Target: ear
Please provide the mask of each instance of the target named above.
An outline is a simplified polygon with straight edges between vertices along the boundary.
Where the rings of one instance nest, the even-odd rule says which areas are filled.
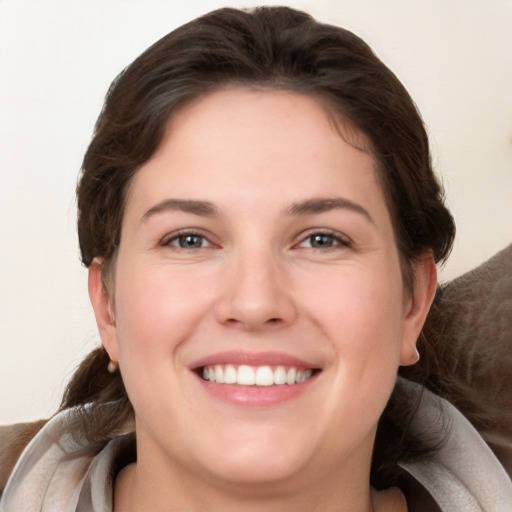
[[[102,265],[101,260],[95,258],[89,267],[88,282],[88,288],[90,300],[94,311],[96,321],[103,346],[109,355],[112,362],[117,363],[118,359],[117,333],[113,310],[113,299],[104,287],[102,277]]]
[[[414,284],[412,292],[407,300],[402,335],[402,344],[400,358],[400,365],[404,366],[413,365],[418,361],[419,355],[416,348],[416,343],[424,324],[435,294],[437,282],[437,271],[433,256],[430,252],[423,256],[413,264]]]

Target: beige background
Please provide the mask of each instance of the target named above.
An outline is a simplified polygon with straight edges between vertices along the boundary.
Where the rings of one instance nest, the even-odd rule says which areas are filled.
[[[181,1],[45,0],[0,0],[0,424],[48,416],[56,409],[64,385],[83,355],[99,342],[86,291],[86,271],[79,264],[75,225],[74,189],[80,163],[107,88],[114,76],[146,47],[173,28],[202,13],[223,5],[250,6],[260,2]],[[435,163],[446,189],[448,202],[457,220],[458,238],[452,257],[441,277],[446,280],[478,264],[512,241],[512,21],[512,0],[306,0],[287,3],[307,10],[319,18],[348,28],[365,38],[408,87],[423,114],[431,136]]]

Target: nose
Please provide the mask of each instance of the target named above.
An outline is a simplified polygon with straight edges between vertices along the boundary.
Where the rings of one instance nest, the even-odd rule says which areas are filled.
[[[232,256],[229,263],[226,267],[226,273],[223,280],[222,291],[216,306],[216,315],[219,322],[249,331],[255,331],[261,329],[276,328],[288,325],[294,321],[297,313],[295,304],[293,300],[289,281],[282,263],[273,255],[271,250],[248,250]]]

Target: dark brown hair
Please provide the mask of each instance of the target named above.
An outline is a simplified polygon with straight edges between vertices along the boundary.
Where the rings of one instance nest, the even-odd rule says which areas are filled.
[[[339,116],[367,137],[392,218],[406,284],[412,286],[410,270],[414,260],[430,250],[438,263],[450,252],[455,230],[453,220],[443,203],[442,192],[431,167],[428,139],[421,117],[403,85],[359,37],[341,28],[319,23],[305,13],[283,7],[264,7],[251,10],[219,9],[176,29],[149,48],[119,75],[110,87],[91,142],[85,156],[78,188],[78,230],[83,263],[88,267],[94,258],[102,259],[105,285],[119,246],[126,193],[134,174],[154,153],[160,144],[169,116],[185,102],[220,88],[238,86],[288,90],[317,97],[335,116]],[[85,434],[94,439],[111,436],[133,412],[119,374],[107,374],[108,357],[98,348],[80,367],[68,387],[61,408],[90,403]],[[402,458],[421,451],[421,443],[407,437],[407,425],[414,407],[395,393],[381,420],[374,458],[373,481],[386,483],[383,475]],[[106,403],[112,404],[113,412],[107,414]],[[91,421],[95,408],[102,411]]]

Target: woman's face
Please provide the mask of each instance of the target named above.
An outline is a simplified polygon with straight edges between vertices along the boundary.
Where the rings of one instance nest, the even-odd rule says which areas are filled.
[[[290,92],[261,92],[235,89],[212,93],[174,114],[159,150],[138,172],[128,193],[111,299],[100,292],[99,266],[91,266],[91,293],[104,343],[112,359],[118,361],[136,416],[138,463],[212,481],[245,483],[296,482],[334,478],[354,478],[368,471],[377,421],[393,388],[398,366],[414,361],[414,345],[427,310],[435,271],[429,258],[416,267],[416,288],[412,295],[404,289],[390,217],[371,156],[344,141],[354,139],[354,133],[341,136],[316,100]],[[108,318],[109,307],[113,312],[115,323]]]

